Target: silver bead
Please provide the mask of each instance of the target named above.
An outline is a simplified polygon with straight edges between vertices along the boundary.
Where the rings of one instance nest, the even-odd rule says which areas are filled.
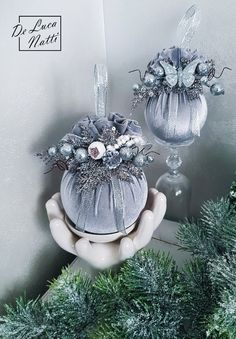
[[[206,76],[205,76],[201,78],[201,83],[206,86],[209,87],[210,87],[210,85]]]
[[[209,70],[208,65],[207,63],[199,63],[197,67],[197,73],[202,76],[204,76],[208,75]]]
[[[147,157],[147,161],[148,163],[152,163],[154,160],[153,156],[149,155]]]
[[[144,84],[149,87],[150,86],[152,86],[154,84],[155,80],[155,76],[149,73],[146,73],[144,79]]]
[[[133,162],[135,166],[140,167],[144,166],[145,162],[145,156],[141,153],[138,154],[134,157]]]
[[[88,158],[88,153],[86,149],[82,148],[78,148],[75,152],[75,159],[80,163],[87,162]]]
[[[157,78],[160,78],[164,76],[165,74],[164,69],[160,66],[156,66],[158,67],[153,68],[153,70]]]
[[[47,153],[48,151],[49,156],[55,156],[57,152],[57,148],[55,146],[52,146],[48,149]]]
[[[136,91],[138,91],[140,89],[140,85],[136,83],[133,85],[133,90]]]
[[[72,145],[68,143],[64,143],[60,148],[60,153],[64,156],[66,157],[71,155],[73,149]]]
[[[219,95],[223,95],[224,93],[224,89],[220,83],[216,83],[214,84],[210,87],[210,91],[213,95],[217,96]]]
[[[120,151],[119,152],[120,156],[122,160],[127,161],[131,160],[133,157],[133,152],[132,148],[128,147],[121,147]]]

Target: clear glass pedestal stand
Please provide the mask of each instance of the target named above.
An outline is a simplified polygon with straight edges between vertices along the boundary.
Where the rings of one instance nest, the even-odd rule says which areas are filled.
[[[168,167],[168,172],[165,173],[157,180],[156,185],[157,190],[164,193],[167,198],[167,209],[165,217],[166,219],[174,221],[180,221],[189,216],[190,209],[191,195],[191,185],[189,180],[186,176],[179,172],[179,169],[182,163],[182,161],[178,153],[178,147],[170,147],[170,154],[167,159],[166,163]]]

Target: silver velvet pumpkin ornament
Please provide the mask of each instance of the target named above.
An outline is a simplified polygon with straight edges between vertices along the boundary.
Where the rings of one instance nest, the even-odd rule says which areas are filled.
[[[72,151],[70,155],[61,154],[58,160],[67,166],[62,178],[60,190],[62,204],[66,214],[66,221],[69,228],[77,235],[101,242],[113,241],[133,230],[135,223],[146,204],[148,192],[147,182],[142,167],[150,163],[149,154],[144,154],[142,131],[137,121],[129,119],[118,113],[113,112],[106,116],[91,115],[83,118],[76,123],[70,132],[63,137],[59,144],[70,144]],[[54,156],[51,161],[56,161]]]
[[[200,131],[206,121],[207,115],[207,105],[206,100],[203,94],[203,84],[202,79],[213,71],[211,61],[205,60],[196,50],[192,51],[189,49],[178,47],[172,47],[162,51],[152,60],[148,63],[147,71],[151,71],[157,67],[163,68],[163,76],[161,82],[153,87],[153,91],[155,95],[148,95],[145,110],[145,116],[147,124],[150,129],[155,136],[157,142],[164,144],[179,146],[191,144],[194,140],[195,136],[200,136]],[[209,73],[205,74],[206,70]]]
[[[68,142],[73,136],[73,140],[84,145],[82,149],[81,146],[74,151],[74,158],[68,161],[68,170],[64,172],[61,183],[61,200],[66,213],[69,226],[76,234],[89,237],[89,235],[106,235],[117,234],[117,237],[128,233],[133,229],[133,225],[138,218],[146,203],[148,191],[146,178],[141,168],[145,163],[137,166],[135,162],[136,157],[145,157],[141,154],[134,154],[138,147],[136,146],[142,137],[141,127],[136,121],[128,119],[118,113],[110,113],[107,117],[93,116],[89,116],[78,121],[74,126],[71,133],[62,138]],[[135,166],[138,175],[133,175],[128,166]],[[113,141],[113,146],[108,143]],[[128,147],[129,142],[132,146]],[[72,169],[76,166],[75,170]]]
[[[96,65],[94,74],[95,80],[95,99],[96,114],[82,118],[73,126],[72,130],[63,137],[56,146],[49,148],[46,153],[40,153],[41,157],[52,169],[56,167],[65,170],[61,182],[60,191],[62,204],[65,211],[65,220],[67,225],[75,234],[96,242],[108,242],[113,241],[127,234],[133,230],[140,214],[146,205],[148,190],[147,182],[142,167],[151,162],[149,153],[144,153],[145,148],[141,128],[137,121],[129,119],[118,113],[110,113],[107,117],[105,111],[107,80],[107,74],[105,65]]]
[[[141,83],[133,87],[134,95],[132,106],[134,108],[141,102],[145,100],[145,117],[147,125],[153,134],[157,143],[169,146],[170,150],[170,154],[167,158],[166,163],[168,167],[168,172],[164,173],[157,181],[156,188],[165,194],[168,200],[166,218],[178,221],[189,216],[189,212],[191,193],[191,189],[190,182],[186,176],[179,172],[182,161],[178,153],[179,146],[188,146],[193,142],[195,138],[200,136],[200,132],[206,122],[207,114],[207,105],[204,93],[204,88],[210,88],[210,92],[215,96],[224,95],[224,88],[218,83],[213,84],[212,79],[221,77],[224,70],[230,68],[224,67],[219,76],[215,76],[216,72],[215,63],[213,59],[209,59],[200,54],[197,50],[190,50],[190,43],[195,33],[200,22],[200,12],[196,5],[192,5],[185,13],[178,24],[176,45],[158,52],[156,56],[149,62],[143,77],[141,71],[137,69],[129,72],[134,72],[138,71]],[[148,75],[147,80],[145,75]]]
[[[62,203],[66,213],[68,225],[73,232],[80,236],[85,237],[93,241],[93,237],[101,236],[101,242],[112,241],[129,232],[135,227],[135,223],[146,204],[148,191],[147,181],[142,169],[136,168],[135,175],[129,170],[130,166],[136,166],[132,163],[134,155],[132,146],[137,151],[138,147],[136,141],[142,138],[142,131],[140,126],[136,121],[128,119],[117,113],[111,113],[106,117],[107,71],[105,65],[95,65],[94,73],[95,87],[95,101],[96,115],[86,117],[75,124],[72,131],[73,138],[78,138],[78,142],[87,150],[85,155],[81,146],[75,151],[75,158],[69,165],[62,178],[60,191]]]
[[[159,143],[178,146],[191,144],[194,140],[195,136],[199,136],[201,129],[205,123],[207,116],[207,104],[204,95],[200,95],[194,99],[189,99],[187,94],[185,92],[177,93],[172,92],[168,93],[163,92],[158,96],[150,98],[147,102],[145,110],[145,118],[148,126]]]

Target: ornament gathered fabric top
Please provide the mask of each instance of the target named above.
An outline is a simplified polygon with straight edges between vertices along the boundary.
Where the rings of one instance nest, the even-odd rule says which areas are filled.
[[[133,70],[140,72],[140,79],[141,83],[134,84],[133,88],[134,96],[132,104],[133,110],[141,101],[146,100],[145,115],[147,125],[155,136],[157,142],[176,146],[187,145],[193,142],[195,136],[200,136],[200,131],[205,123],[207,116],[207,105],[203,90],[204,86],[210,88],[210,92],[216,96],[224,94],[224,89],[221,84],[212,82],[213,78],[219,78],[223,73],[224,69],[230,69],[226,66],[219,76],[215,76],[216,70],[214,61],[206,58],[199,54],[197,50],[192,51],[188,48],[178,47],[173,46],[158,53],[156,57],[148,63],[144,76],[142,76],[140,70]]]
[[[140,75],[141,84],[134,84],[133,89],[134,93],[133,108],[140,102],[154,96],[158,96],[164,92],[168,94],[172,92],[175,93],[186,93],[189,100],[199,98],[199,94],[203,94],[203,86],[210,87],[210,92],[214,95],[220,95],[224,94],[224,88],[218,83],[211,84],[210,82],[214,77],[219,78],[215,76],[216,69],[214,61],[207,59],[199,54],[197,50],[192,51],[188,48],[182,48],[173,46],[158,53],[156,57],[148,63],[147,68],[143,77]]]
[[[38,154],[49,167],[49,171],[58,168],[65,171],[61,184],[61,198],[65,211],[77,230],[84,232],[106,234],[117,232],[123,232],[134,223],[145,205],[147,197],[147,184],[142,168],[153,161],[151,145],[144,142],[141,128],[137,121],[128,119],[117,113],[110,113],[107,117],[89,116],[77,122],[70,133],[66,134],[57,144]]]

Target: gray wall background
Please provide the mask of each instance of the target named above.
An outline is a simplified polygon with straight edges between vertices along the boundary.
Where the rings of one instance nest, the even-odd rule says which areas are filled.
[[[137,67],[144,70],[149,60],[159,51],[174,44],[174,33],[179,20],[185,11],[192,3],[187,0],[176,1],[170,0],[74,0],[68,2],[61,0],[38,0],[32,1],[2,0],[0,4],[0,48],[1,52],[0,73],[1,84],[0,93],[0,153],[1,157],[0,178],[0,210],[1,214],[0,231],[0,305],[26,290],[29,296],[35,296],[46,289],[46,282],[59,273],[61,266],[71,261],[72,257],[63,252],[53,241],[49,231],[44,205],[47,199],[59,188],[60,176],[51,175],[43,176],[44,166],[32,155],[61,137],[81,115],[94,110],[93,85],[93,64],[107,62],[110,82],[108,109],[129,114],[132,95],[132,84],[137,80],[135,75],[129,75],[128,71]],[[192,215],[197,215],[202,201],[225,194],[236,170],[236,157],[235,68],[236,46],[235,1],[198,0],[194,2],[199,5],[202,11],[202,20],[199,32],[192,45],[210,57],[215,59],[220,68],[225,65],[233,67],[233,71],[224,74],[223,81],[226,92],[225,96],[214,98],[207,94],[209,113],[207,122],[202,131],[201,138],[189,147],[181,150],[184,162],[183,171],[192,179],[193,189]],[[18,16],[24,14],[62,15],[63,51],[42,53],[38,52],[30,53],[18,52],[16,41],[10,37],[12,28],[16,24]],[[151,187],[165,170],[165,160],[168,150],[159,146],[155,146],[161,154],[154,165],[146,173]],[[133,117],[140,121],[148,137],[153,140],[144,123],[143,105],[133,113]]]
[[[22,294],[25,289],[29,296],[35,296],[46,289],[47,281],[58,274],[62,266],[74,259],[55,244],[50,233],[44,205],[48,198],[59,189],[60,175],[44,175],[45,167],[34,154],[61,138],[79,116],[94,109],[93,92],[93,67],[96,62],[105,63],[105,52],[102,1],[96,0],[77,0],[68,2],[61,0],[44,1],[40,0],[30,1],[5,0],[0,2],[0,48],[1,52],[0,73],[1,84],[0,91],[0,153],[1,157],[0,176],[0,211],[1,215],[0,228],[0,304],[6,301],[13,300],[14,296]],[[19,14],[62,15],[63,52],[19,52],[16,39],[11,38],[12,28],[17,22]]]

